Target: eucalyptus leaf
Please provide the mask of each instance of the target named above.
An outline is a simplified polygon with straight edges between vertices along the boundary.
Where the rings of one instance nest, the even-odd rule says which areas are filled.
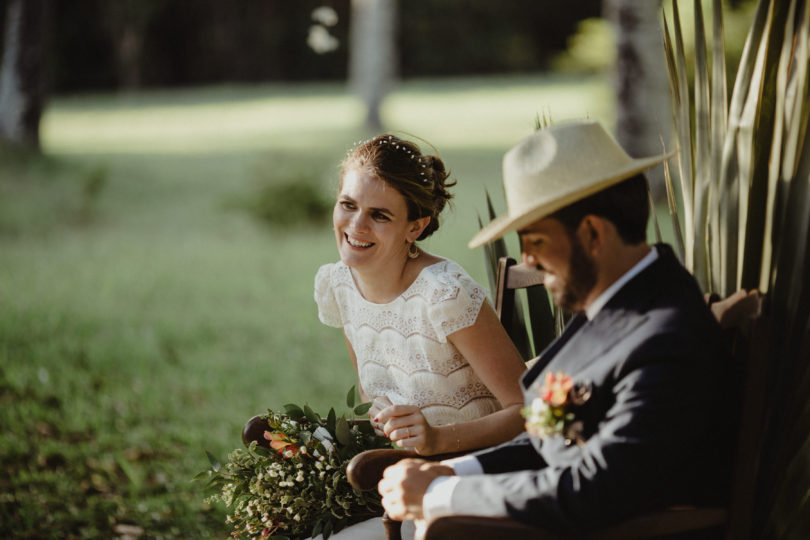
[[[372,402],[367,402],[359,405],[355,407],[353,411],[355,415],[364,415],[368,412],[372,405]]]
[[[355,395],[356,393],[355,386],[352,386],[348,392],[347,394],[346,401],[347,406],[351,409],[355,406]]]
[[[218,471],[220,469],[221,465],[219,461],[212,453],[205,449],[205,453],[209,462],[211,466],[214,471]]]
[[[321,423],[321,420],[318,414],[315,413],[308,405],[304,405],[304,415],[313,425],[317,425]]]
[[[350,428],[345,416],[341,415],[341,416],[337,421],[335,432],[336,437],[339,443],[343,445],[349,445],[352,441],[351,433],[350,432]]]
[[[330,408],[326,421],[326,428],[330,433],[334,435],[335,431],[336,423],[336,414],[334,408]]]
[[[298,420],[305,416],[304,412],[298,405],[292,404],[284,404],[283,407],[286,413],[290,418]]]

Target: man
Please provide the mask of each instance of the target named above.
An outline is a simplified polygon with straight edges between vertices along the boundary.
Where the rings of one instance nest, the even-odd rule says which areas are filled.
[[[578,122],[543,128],[515,146],[504,158],[504,184],[509,212],[483,229],[469,244],[474,248],[516,229],[521,237],[523,262],[545,271],[544,283],[557,305],[576,314],[564,332],[521,379],[529,407],[549,398],[546,373],[570,378],[575,392],[567,394],[574,417],[566,422],[566,429],[531,429],[507,444],[441,464],[408,459],[387,469],[379,486],[385,509],[393,519],[429,519],[452,514],[506,517],[563,532],[578,532],[613,523],[643,512],[678,504],[706,504],[723,499],[727,480],[730,425],[727,372],[729,357],[716,322],[706,306],[698,286],[666,245],[649,246],[645,240],[649,209],[644,171],[668,156],[632,160],[597,122]]]

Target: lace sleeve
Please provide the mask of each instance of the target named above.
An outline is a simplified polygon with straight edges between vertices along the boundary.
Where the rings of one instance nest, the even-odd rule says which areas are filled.
[[[333,266],[332,264],[328,264],[321,267],[318,271],[315,277],[315,287],[314,296],[318,309],[319,319],[323,324],[334,327],[343,327],[343,324],[331,278]]]
[[[443,341],[454,332],[473,325],[476,320],[481,307],[486,297],[486,290],[477,283],[457,264],[450,262],[444,270],[435,275],[436,285],[430,304],[429,315],[431,323],[438,337]]]

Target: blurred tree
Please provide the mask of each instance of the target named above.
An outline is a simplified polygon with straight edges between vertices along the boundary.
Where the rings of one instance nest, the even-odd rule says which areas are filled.
[[[396,42],[397,12],[397,0],[351,0],[350,44],[349,61],[349,84],[351,89],[360,96],[366,106],[366,126],[373,131],[380,131],[382,127],[380,108],[382,101],[393,85],[398,72],[398,62]]]
[[[118,0],[114,2],[102,2],[100,6],[103,12],[104,21],[115,52],[116,66],[119,88],[127,90],[133,90],[139,88],[142,82],[142,55],[147,26],[155,14],[162,6],[164,0]]]
[[[39,123],[46,98],[46,88],[44,66],[45,61],[47,30],[50,12],[50,0],[10,0],[6,5],[2,63],[0,70],[0,138],[39,150]]]
[[[615,29],[616,42],[615,95],[617,116],[614,130],[617,140],[632,157],[639,157],[660,154],[662,150],[662,137],[669,149],[669,137],[672,129],[668,82],[660,24],[661,0],[639,2],[638,0],[603,0],[603,16],[612,22]],[[666,200],[662,166],[658,166],[647,173],[655,199],[662,202]]]

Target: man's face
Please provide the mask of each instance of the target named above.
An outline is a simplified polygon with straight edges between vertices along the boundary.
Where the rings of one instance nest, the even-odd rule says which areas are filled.
[[[544,285],[550,292],[555,304],[568,311],[579,311],[584,309],[586,299],[595,286],[597,278],[596,263],[587,255],[581,242],[576,234],[570,235],[561,222],[553,218],[543,218],[520,230],[522,249],[522,259],[524,264],[542,268],[545,272]]]

